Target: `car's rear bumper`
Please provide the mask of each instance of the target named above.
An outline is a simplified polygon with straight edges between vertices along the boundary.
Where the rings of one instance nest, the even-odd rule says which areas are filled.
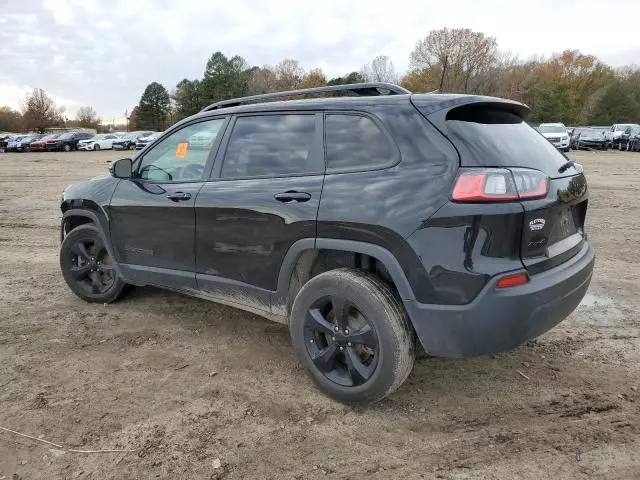
[[[421,343],[428,354],[437,356],[456,357],[490,354],[509,350],[549,330],[569,315],[578,305],[584,296],[590,283],[595,260],[595,251],[585,242],[581,252],[558,267],[532,276],[527,284],[507,289],[495,289],[498,278],[494,278],[469,305],[439,305],[423,304],[413,301],[405,301],[405,305]]]

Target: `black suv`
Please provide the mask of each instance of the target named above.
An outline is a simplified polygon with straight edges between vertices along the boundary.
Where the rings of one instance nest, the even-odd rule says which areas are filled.
[[[67,152],[78,149],[78,142],[92,137],[96,134],[84,131],[70,131],[65,133],[64,133],[53,139],[47,141],[45,147],[46,151],[63,151]]]
[[[316,88],[219,102],[173,126],[133,159],[118,160],[110,166],[111,176],[72,185],[63,192],[60,264],[67,284],[79,297],[92,302],[111,302],[123,295],[127,285],[153,285],[237,307],[288,325],[296,351],[317,386],[334,398],[350,404],[378,401],[400,386],[412,369],[416,350],[421,346],[428,355],[455,357],[486,354],[511,349],[553,327],[577,307],[589,286],[595,257],[584,232],[588,190],[581,166],[569,160],[523,120],[529,108],[514,101],[469,95],[413,94],[398,86],[378,83]],[[297,95],[328,93],[330,98],[264,102]]]

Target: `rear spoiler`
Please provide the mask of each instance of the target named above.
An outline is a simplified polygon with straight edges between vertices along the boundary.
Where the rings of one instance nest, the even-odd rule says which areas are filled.
[[[516,101],[494,97],[470,95],[453,95],[441,94],[435,95],[427,94],[425,95],[415,94],[411,96],[411,103],[424,114],[430,116],[436,113],[444,113],[444,117],[449,112],[455,109],[468,107],[472,108],[485,107],[495,108],[511,112],[519,116],[524,119],[529,115],[530,111],[529,107],[522,103]]]

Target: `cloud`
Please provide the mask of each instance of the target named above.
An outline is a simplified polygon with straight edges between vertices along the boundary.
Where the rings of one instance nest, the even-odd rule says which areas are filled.
[[[252,65],[274,64],[284,58],[297,58],[305,68],[321,67],[329,77],[358,69],[378,54],[389,55],[400,72],[406,70],[410,53],[418,39],[423,38],[433,29],[445,27],[468,27],[496,37],[500,47],[526,58],[534,54],[548,55],[569,48],[577,48],[616,65],[640,62],[640,38],[636,34],[640,3],[635,0],[617,0],[615,9],[625,14],[616,16],[615,22],[604,20],[602,0],[529,1],[525,3],[508,0],[450,0],[446,2],[420,2],[397,0],[393,4],[380,0],[326,0],[312,3],[283,0],[235,0],[231,2],[214,2],[203,0],[23,0],[4,4],[0,21],[0,104],[9,104],[28,87],[38,87],[69,104],[68,114],[76,115],[69,107],[92,105],[104,119],[121,117],[137,103],[146,85],[152,81],[159,81],[171,90],[182,78],[201,78],[208,57],[218,49],[229,55],[240,54]]]

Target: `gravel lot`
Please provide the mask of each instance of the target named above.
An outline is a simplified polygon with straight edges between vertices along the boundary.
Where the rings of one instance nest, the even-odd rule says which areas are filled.
[[[60,198],[66,184],[105,173],[108,161],[125,156],[118,152],[94,152],[0,154],[0,426],[54,442],[62,449],[0,430],[0,479],[72,478],[76,479],[209,478],[250,479],[377,478],[515,479],[571,478],[640,479],[640,251],[640,154],[621,152],[582,152],[570,154],[585,166],[591,189],[587,227],[598,256],[595,276],[585,302],[566,321],[541,338],[507,354],[463,360],[421,359],[400,391],[371,408],[350,409],[321,396],[295,360],[286,328],[241,311],[151,288],[138,289],[124,301],[107,306],[87,304],[74,296],[63,282],[58,265]],[[75,453],[67,449],[133,449],[130,453]]]

